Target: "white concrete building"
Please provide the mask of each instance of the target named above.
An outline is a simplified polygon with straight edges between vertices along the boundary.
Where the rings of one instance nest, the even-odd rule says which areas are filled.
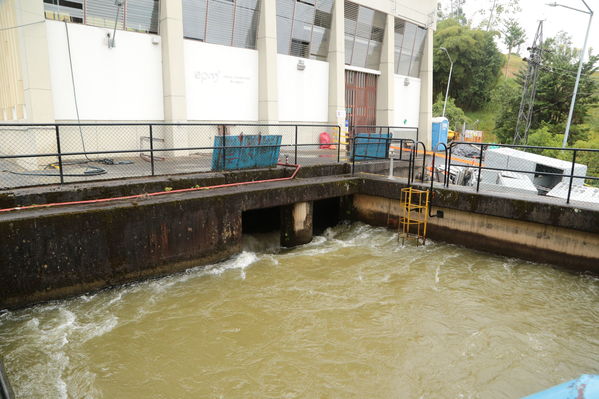
[[[420,139],[430,144],[432,105],[432,39],[437,1],[431,0],[146,0],[0,0],[0,123],[109,122],[213,122],[345,124],[346,119],[353,125],[389,125],[420,128]],[[168,144],[187,146],[192,139],[174,132],[166,133]]]

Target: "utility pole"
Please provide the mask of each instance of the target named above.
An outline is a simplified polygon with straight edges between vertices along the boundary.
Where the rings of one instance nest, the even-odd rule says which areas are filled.
[[[534,104],[536,93],[537,80],[542,60],[543,44],[543,21],[540,20],[532,46],[527,49],[530,51],[530,58],[526,60],[528,63],[528,67],[523,87],[521,101],[515,131],[513,142],[515,144],[527,143],[528,133],[532,121]]]

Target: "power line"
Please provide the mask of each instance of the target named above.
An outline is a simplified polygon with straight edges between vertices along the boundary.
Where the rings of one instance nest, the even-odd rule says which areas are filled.
[[[5,28],[0,28],[0,31],[4,31],[8,30],[17,29],[23,27],[24,27],[46,22],[44,21],[46,20],[43,20],[35,22],[19,25]]]

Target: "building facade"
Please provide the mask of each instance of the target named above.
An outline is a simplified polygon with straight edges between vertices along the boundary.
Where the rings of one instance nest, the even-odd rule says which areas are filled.
[[[68,0],[0,0],[0,122],[46,123],[63,122],[157,122],[302,123],[350,125],[387,125],[420,128],[421,138],[430,142],[432,107],[432,39],[437,0]]]

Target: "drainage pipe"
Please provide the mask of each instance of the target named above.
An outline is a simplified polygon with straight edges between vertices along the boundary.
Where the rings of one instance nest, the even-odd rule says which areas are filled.
[[[30,205],[28,206],[0,209],[0,212],[7,212],[21,210],[58,206],[89,204],[135,199],[157,196],[171,194],[180,193],[220,188],[262,183],[291,180],[295,178],[302,165],[297,164],[277,163],[278,166],[291,167],[295,167],[293,174],[289,177],[250,181],[217,185],[202,187],[196,187],[190,188],[156,192],[117,197],[88,200],[55,203]]]

